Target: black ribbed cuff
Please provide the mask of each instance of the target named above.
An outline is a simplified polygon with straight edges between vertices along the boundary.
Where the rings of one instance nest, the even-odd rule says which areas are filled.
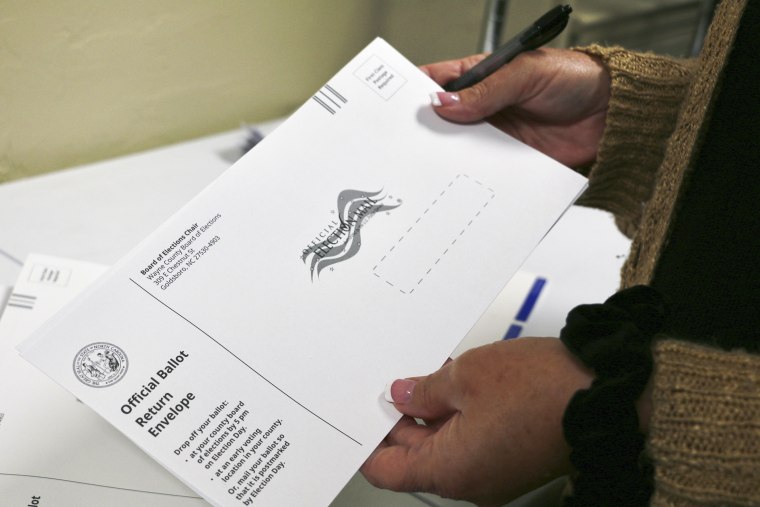
[[[572,398],[563,417],[564,437],[572,449],[570,459],[577,472],[573,480],[573,494],[565,500],[565,507],[606,506],[622,507],[646,505],[653,491],[652,466],[644,455],[645,436],[639,432],[639,422],[635,404],[645,388],[653,368],[651,345],[654,336],[663,326],[667,312],[664,300],[656,290],[646,286],[636,286],[613,295],[604,304],[582,305],[575,308],[568,314],[565,326],[560,333],[560,338],[567,348],[597,375],[589,389],[580,390]]]

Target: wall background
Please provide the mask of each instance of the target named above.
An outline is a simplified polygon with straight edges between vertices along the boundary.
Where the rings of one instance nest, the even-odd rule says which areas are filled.
[[[122,155],[284,116],[293,111],[375,36],[382,36],[416,64],[465,56],[478,50],[487,0],[132,0],[0,0],[0,182]],[[683,56],[698,47],[715,0],[510,0],[503,38],[512,36],[555,4],[572,2],[574,11],[568,29],[550,45],[559,46],[596,42]]]
[[[357,52],[377,35],[383,36],[417,64],[474,53],[477,47],[485,0],[252,0],[133,0],[129,2],[86,0],[0,0],[0,182],[121,155],[282,116],[292,112]]]

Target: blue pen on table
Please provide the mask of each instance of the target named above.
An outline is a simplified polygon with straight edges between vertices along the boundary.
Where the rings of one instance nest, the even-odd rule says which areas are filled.
[[[547,284],[547,279],[543,277],[536,277],[518,312],[515,317],[513,323],[509,326],[502,340],[507,340],[519,337],[523,331],[523,327],[527,322],[543,290]]]
[[[572,8],[568,5],[561,5],[553,8],[533,23],[491,54],[455,80],[445,85],[444,90],[451,92],[458,91],[478,83],[523,52],[537,48],[552,40],[567,26]]]

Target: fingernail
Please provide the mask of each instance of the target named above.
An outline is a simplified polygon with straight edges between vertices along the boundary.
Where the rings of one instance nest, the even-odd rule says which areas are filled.
[[[416,381],[405,379],[397,379],[386,387],[385,398],[388,402],[402,403],[407,403],[411,400]]]
[[[392,382],[386,385],[384,393],[384,399],[388,402],[392,404],[393,400],[391,392]]]
[[[459,94],[451,92],[435,92],[430,94],[431,104],[436,107],[447,106],[458,103],[460,100]]]

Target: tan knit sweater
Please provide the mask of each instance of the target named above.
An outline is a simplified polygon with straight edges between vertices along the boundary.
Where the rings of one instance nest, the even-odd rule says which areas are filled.
[[[622,274],[622,287],[650,281],[668,236],[668,227],[678,202],[679,188],[690,169],[690,164],[702,127],[709,119],[710,106],[747,0],[722,0],[699,60],[680,61],[649,54],[637,54],[618,48],[587,47],[582,50],[600,58],[609,70],[612,82],[612,93],[605,132],[596,163],[589,172],[590,187],[579,203],[612,211],[622,231],[633,238],[632,248]],[[655,464],[656,490],[651,502],[654,506],[760,505],[760,357],[740,352],[725,352],[666,337],[656,342],[653,405],[648,447]]]

